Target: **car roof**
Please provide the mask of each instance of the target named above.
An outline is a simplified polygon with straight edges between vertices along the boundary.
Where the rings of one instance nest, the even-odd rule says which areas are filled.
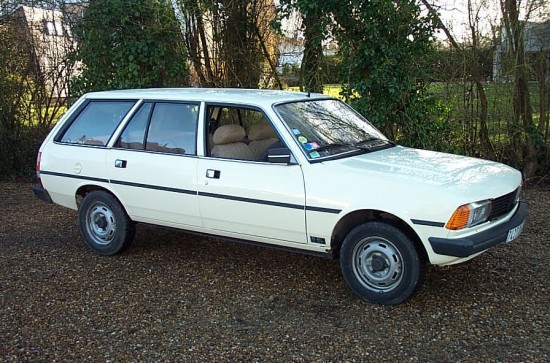
[[[301,101],[315,99],[327,99],[332,97],[323,94],[292,91],[226,88],[152,88],[150,89],[134,89],[94,92],[86,94],[85,97],[91,99],[134,99],[188,101],[202,102],[241,104],[269,107],[274,104],[284,102]]]

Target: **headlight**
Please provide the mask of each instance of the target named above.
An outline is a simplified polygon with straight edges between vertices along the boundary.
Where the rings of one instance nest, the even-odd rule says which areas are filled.
[[[455,230],[471,227],[487,221],[490,214],[491,208],[491,200],[485,200],[483,201],[475,202],[458,207],[449,220],[446,225],[446,229]]]
[[[515,200],[514,200],[516,205],[518,203],[520,199],[521,189],[521,184],[517,189],[516,191]]]

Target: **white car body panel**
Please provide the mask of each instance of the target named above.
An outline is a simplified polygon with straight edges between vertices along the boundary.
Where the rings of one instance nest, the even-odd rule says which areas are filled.
[[[198,188],[201,214],[206,228],[218,232],[230,232],[239,234],[243,238],[252,238],[259,237],[268,238],[274,241],[284,241],[298,243],[306,243],[306,234],[304,204],[305,199],[302,173],[299,165],[274,165],[266,163],[226,160],[219,160],[212,158],[201,158],[199,162],[198,172],[199,178]],[[207,178],[207,170],[217,171],[221,175],[217,178]]]
[[[324,205],[343,210],[339,215],[324,215],[320,218],[308,218],[308,233],[330,238],[335,225],[342,216],[360,210],[376,210],[394,215],[411,227],[423,242],[431,262],[437,264],[447,264],[459,259],[455,257],[435,255],[428,241],[429,236],[447,238],[462,237],[477,233],[504,222],[513,214],[515,210],[506,218],[460,231],[450,231],[445,228],[413,224],[413,220],[417,220],[446,223],[456,208],[460,205],[510,193],[521,184],[521,174],[514,169],[505,165],[478,159],[401,147],[397,147],[357,156],[308,165],[304,169],[308,203],[318,203],[322,200]],[[337,188],[327,188],[326,185],[337,185]],[[323,179],[323,183],[316,182]]]
[[[54,202],[63,206],[73,209],[77,208],[75,197],[75,191],[83,185],[89,184],[92,179],[94,184],[101,185],[108,185],[108,180],[106,176],[105,164],[105,160],[107,149],[91,146],[87,146],[75,148],[75,146],[51,143],[47,153],[43,153],[41,164],[43,170],[54,170],[57,175],[47,174],[41,174],[42,183],[48,186],[48,190]],[[59,175],[72,175],[72,177],[64,177]]]
[[[129,216],[135,220],[161,224],[166,222],[177,225],[181,228],[203,226],[196,192],[198,158],[192,156],[163,154],[152,152],[137,152],[132,150],[112,149],[107,152],[106,163],[108,177],[111,182],[110,189],[124,205]],[[117,160],[124,161],[127,165],[123,168],[114,167]]]

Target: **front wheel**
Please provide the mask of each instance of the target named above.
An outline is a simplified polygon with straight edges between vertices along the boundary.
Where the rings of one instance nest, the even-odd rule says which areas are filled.
[[[343,277],[352,290],[362,298],[374,303],[390,305],[401,303],[413,295],[422,283],[424,272],[424,263],[421,259],[412,241],[397,228],[385,223],[377,222],[368,222],[353,229],[345,238],[340,253],[340,263]]]
[[[92,191],[84,197],[78,211],[79,223],[80,231],[85,240],[87,245],[94,251],[103,255],[113,255],[121,252],[129,246],[133,240],[135,232],[135,227],[133,222],[127,215],[117,199],[110,194],[104,191]]]

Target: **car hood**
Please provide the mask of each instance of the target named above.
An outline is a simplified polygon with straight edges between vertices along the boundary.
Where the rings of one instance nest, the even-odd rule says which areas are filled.
[[[478,189],[481,194],[495,195],[494,193],[508,192],[516,188],[521,182],[521,176],[520,172],[506,165],[490,161],[468,157],[431,151],[408,148],[397,146],[392,148],[364,154],[358,156],[338,160],[342,168],[352,171],[350,169],[368,171],[372,176],[377,175],[388,182],[409,183],[417,183],[431,187],[440,186],[447,190],[452,189],[456,191],[467,191],[471,193]]]

